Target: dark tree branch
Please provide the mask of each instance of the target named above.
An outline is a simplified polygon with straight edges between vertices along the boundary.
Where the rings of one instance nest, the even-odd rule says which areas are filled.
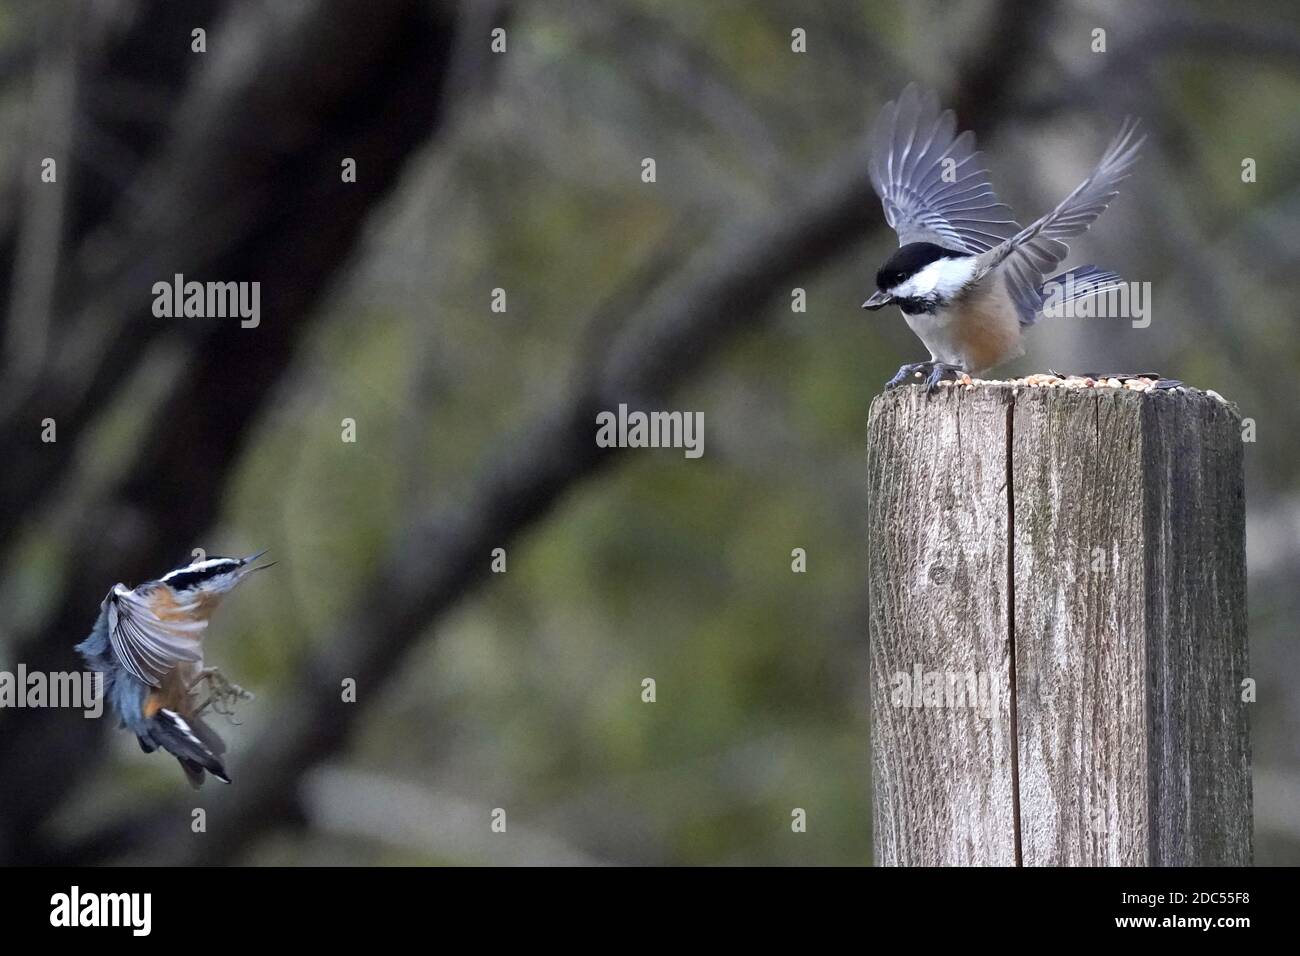
[[[24,340],[24,327],[48,323],[53,330],[84,308],[74,291],[86,285],[76,250],[97,229],[106,225],[129,184],[147,171],[168,138],[188,83],[205,58],[190,52],[190,29],[216,23],[228,0],[198,0],[182,5],[160,0],[122,0],[114,4],[90,4],[65,0],[34,13],[28,28],[34,32],[28,124],[31,130],[16,169],[15,193],[52,188],[37,181],[39,158],[48,156],[58,161],[59,189],[64,195],[56,235],[42,240],[38,255],[41,267],[56,277],[55,294],[38,315],[29,314],[35,305],[10,288],[23,282],[22,264],[15,262],[16,231],[31,224],[0,213],[0,304],[10,325],[0,345],[6,375],[0,397],[0,415],[12,411],[19,397],[51,372],[44,362],[31,361],[38,346]],[[148,97],[150,116],[123,114],[121,89],[131,89],[132,99]],[[44,482],[28,490],[43,495],[52,484]],[[125,211],[134,210],[135,196],[129,192]],[[5,530],[7,509],[0,509],[0,530]],[[66,87],[71,103],[65,108],[60,93]],[[38,454],[28,446],[19,447],[19,454]],[[51,136],[51,124],[61,135]]]
[[[429,25],[448,16],[449,3],[404,0],[376,5],[321,3],[237,6],[212,35],[209,65],[196,76],[174,112],[173,131],[126,193],[114,189],[114,212],[87,234],[61,278],[66,321],[59,331],[60,347],[40,376],[32,382],[7,381],[0,402],[0,445],[9,453],[8,467],[0,472],[0,540],[55,486],[85,430],[129,378],[154,338],[177,337],[195,354],[212,355],[231,339],[230,328],[218,323],[153,317],[151,285],[179,273],[189,278],[260,281],[266,322],[290,322],[312,307],[350,251],[358,222],[393,181],[398,164],[435,126],[440,77],[448,54],[449,28]],[[356,158],[360,172],[356,184],[340,183],[340,160],[345,156]],[[62,438],[51,445],[40,441],[40,421],[55,418]]]

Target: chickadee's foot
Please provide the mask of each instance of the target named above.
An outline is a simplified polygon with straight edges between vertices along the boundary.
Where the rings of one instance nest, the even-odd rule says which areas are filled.
[[[254,699],[255,695],[230,681],[221,674],[219,668],[207,668],[200,672],[188,687],[192,691],[202,682],[207,682],[209,697],[196,709],[196,714],[200,715],[210,706],[217,713],[228,718],[232,717],[236,705],[243,701]]]
[[[908,382],[914,376],[924,373],[928,373],[934,362],[920,362],[902,365],[898,371],[885,385],[885,390],[890,390]]]
[[[933,361],[906,364],[885,384],[885,389],[889,390],[907,383],[915,377],[922,377],[927,394],[935,392],[939,382],[949,377],[956,378],[964,374],[964,369],[959,366]]]
[[[931,394],[937,389],[939,382],[950,377],[957,378],[964,373],[964,369],[956,365],[934,362],[925,381],[927,394]]]

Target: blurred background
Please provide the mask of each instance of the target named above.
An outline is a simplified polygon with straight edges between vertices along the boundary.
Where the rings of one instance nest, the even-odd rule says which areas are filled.
[[[869,402],[900,363],[925,356],[896,311],[860,312],[877,266],[896,244],[867,181],[865,135],[881,106],[912,79],[934,88],[980,138],[995,186],[1025,222],[1048,210],[1087,173],[1126,113],[1144,117],[1151,135],[1142,163],[1098,228],[1075,243],[1069,264],[1094,261],[1154,286],[1151,326],[1115,319],[1047,321],[1033,329],[1027,355],[1001,372],[1149,368],[1223,394],[1258,424],[1246,450],[1257,862],[1300,863],[1300,649],[1300,338],[1297,334],[1300,234],[1300,12],[1293,2],[938,2],[608,0],[300,2],[296,0],[67,0],[0,5],[0,670],[69,670],[110,586],[157,577],[199,548],[226,555],[268,548],[280,564],[229,599],[206,640],[208,661],[257,695],[222,732],[235,785],[192,795],[173,759],[143,756],[130,735],[70,710],[0,710],[0,859],[7,862],[861,864],[872,859],[866,658],[865,428]],[[704,412],[705,456],[594,448],[594,414],[619,404]],[[154,318],[151,286],[173,277],[261,283],[261,320]],[[489,833],[492,809],[506,808],[511,840]],[[791,836],[791,808],[807,810],[808,833]],[[791,573],[791,549],[806,549],[807,573]],[[207,810],[207,833],[191,833],[193,807]],[[507,572],[490,572],[492,549],[505,548]],[[342,679],[356,680],[356,703],[340,701]],[[641,702],[643,678],[656,680],[656,703]]]

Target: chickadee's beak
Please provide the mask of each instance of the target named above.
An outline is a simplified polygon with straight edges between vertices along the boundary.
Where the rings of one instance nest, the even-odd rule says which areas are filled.
[[[873,310],[877,310],[888,304],[892,301],[892,296],[888,293],[882,290],[878,290],[869,297],[862,305],[862,309]]]
[[[269,549],[264,550],[240,559],[240,565],[245,566],[240,569],[244,573],[250,573],[257,570],[262,570],[270,567],[277,563],[273,561],[261,566],[253,567],[245,567],[267,553]]]

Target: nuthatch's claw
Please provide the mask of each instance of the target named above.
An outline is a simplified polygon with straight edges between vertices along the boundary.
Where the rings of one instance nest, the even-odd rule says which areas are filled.
[[[217,713],[229,719],[234,723],[233,717],[235,706],[240,702],[254,699],[254,695],[240,686],[231,682],[216,668],[208,668],[201,672],[190,685],[190,691],[194,690],[200,682],[207,682],[209,696],[199,707],[195,713],[201,714],[210,706]]]

